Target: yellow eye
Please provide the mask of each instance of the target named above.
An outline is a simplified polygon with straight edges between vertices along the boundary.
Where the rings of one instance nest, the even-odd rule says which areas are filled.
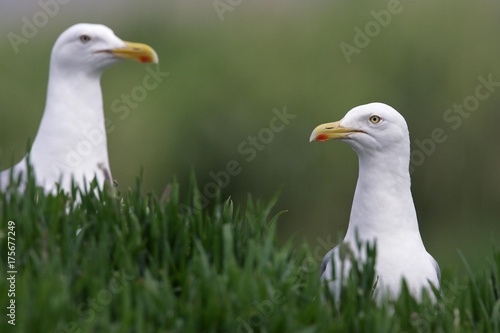
[[[91,41],[92,38],[90,36],[86,35],[81,35],[80,37],[80,41],[83,43],[87,43],[87,42]]]
[[[377,124],[382,120],[381,117],[380,117],[376,115],[372,115],[371,117],[370,115],[369,121],[373,124]]]

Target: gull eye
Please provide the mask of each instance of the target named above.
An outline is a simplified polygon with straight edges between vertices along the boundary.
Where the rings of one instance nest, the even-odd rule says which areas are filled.
[[[81,35],[79,38],[82,43],[86,43],[90,41],[91,41],[92,38],[90,36],[86,35]]]
[[[369,117],[369,121],[373,124],[378,124],[382,120],[380,116],[374,115],[373,115]]]

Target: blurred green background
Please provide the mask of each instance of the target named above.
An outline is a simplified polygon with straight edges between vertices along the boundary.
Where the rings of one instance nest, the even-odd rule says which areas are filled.
[[[401,112],[409,124],[416,166],[412,175],[412,187],[424,242],[443,268],[460,269],[459,248],[472,263],[486,264],[485,255],[500,236],[500,86],[478,105],[456,129],[443,119],[446,110],[474,95],[480,76],[500,83],[500,3],[496,1],[401,1],[386,27],[376,23],[373,11],[388,10],[388,1],[227,1],[72,1],[54,6],[55,0],[17,2],[9,0],[0,3],[0,167],[5,170],[24,155],[28,139],[35,136],[44,108],[50,51],[58,35],[69,26],[81,22],[106,24],[125,40],[144,42],[154,47],[160,56],[160,70],[171,74],[123,119],[110,105],[142,82],[148,66],[130,62],[118,64],[106,71],[102,80],[106,118],[114,125],[108,136],[111,169],[122,190],[132,187],[140,170],[144,170],[144,190],[161,194],[166,185],[176,177],[185,191],[191,169],[195,169],[201,190],[213,182],[210,173],[224,171],[229,160],[236,160],[243,170],[222,189],[222,195],[241,203],[248,193],[266,199],[281,191],[277,209],[289,211],[280,218],[279,229],[284,240],[294,234],[297,242],[308,240],[314,248],[318,238],[336,240],[346,231],[358,170],[356,154],[341,142],[308,143],[312,128],[321,123],[338,120],[352,107],[374,101],[385,102]],[[8,37],[9,33],[22,34],[23,25],[34,17],[44,24],[41,3],[51,3],[52,15],[46,14],[47,22],[15,52]],[[354,46],[355,28],[365,30],[366,24],[373,29],[369,43],[347,61],[340,47],[343,42]],[[271,138],[267,136],[274,109],[281,110],[297,116]],[[436,144],[434,152],[426,155],[414,140],[427,141],[435,128],[442,128],[448,138],[444,143]],[[248,137],[260,134],[269,142],[258,149],[254,159],[238,150],[238,146],[252,147]],[[222,20],[214,6],[222,12]]]

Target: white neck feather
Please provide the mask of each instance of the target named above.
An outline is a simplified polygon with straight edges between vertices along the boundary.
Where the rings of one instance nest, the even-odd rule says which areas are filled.
[[[353,202],[348,230],[345,239],[354,240],[356,236],[356,230],[361,227],[363,231],[362,236],[363,241],[368,240],[372,241],[381,235],[390,237],[396,233],[407,230],[419,237],[417,218],[410,187],[411,183],[409,172],[409,154],[405,154],[385,152],[376,152],[372,154],[359,153],[359,175]]]
[[[82,185],[84,176],[89,181],[97,175],[99,180],[104,181],[103,173],[98,169],[99,163],[109,171],[109,166],[101,89],[100,84],[100,73],[89,74],[81,71],[68,72],[59,68],[51,63],[47,95],[46,106],[38,132],[33,143],[30,155],[31,163],[36,166],[35,173],[45,175],[45,179],[39,179],[38,182],[57,182],[64,175],[62,182],[64,187],[69,187],[72,176],[78,184]]]

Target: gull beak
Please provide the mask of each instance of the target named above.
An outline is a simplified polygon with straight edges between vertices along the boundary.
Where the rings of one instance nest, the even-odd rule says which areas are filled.
[[[325,141],[331,139],[344,139],[348,138],[350,134],[363,132],[360,130],[344,127],[340,125],[340,121],[335,122],[327,123],[318,126],[314,129],[310,137],[310,142],[317,141]]]
[[[142,63],[147,63],[151,62],[154,63],[158,63],[159,61],[157,54],[154,49],[149,46],[145,44],[139,43],[135,43],[124,41],[125,47],[118,48],[112,49],[105,51],[112,53],[115,57],[125,59],[131,59],[136,60]]]

